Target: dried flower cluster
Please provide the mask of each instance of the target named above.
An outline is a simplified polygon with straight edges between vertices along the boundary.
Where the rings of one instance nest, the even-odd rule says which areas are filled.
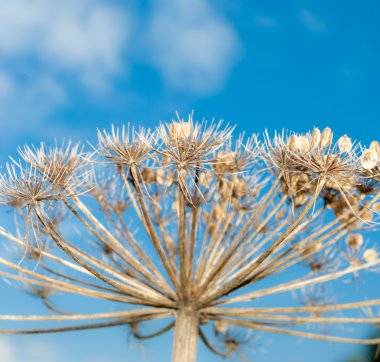
[[[3,245],[13,253],[8,259],[0,258],[0,275],[21,285],[26,291],[39,297],[53,314],[42,316],[0,316],[0,320],[45,321],[60,321],[69,325],[46,329],[2,330],[1,333],[44,333],[128,325],[136,338],[152,338],[174,328],[173,361],[187,362],[195,360],[198,337],[212,351],[220,356],[239,355],[258,331],[331,341],[365,344],[380,344],[380,339],[364,340],[351,335],[355,328],[339,330],[338,334],[307,330],[311,326],[379,324],[380,318],[371,310],[380,304],[380,299],[373,300],[364,298],[338,303],[329,293],[329,285],[337,279],[355,280],[363,270],[378,272],[380,263],[377,246],[367,240],[365,232],[375,228],[380,210],[380,145],[376,140],[366,149],[345,135],[335,140],[330,127],[304,134],[282,134],[232,138],[233,128],[220,123],[194,122],[191,115],[188,120],[180,119],[162,124],[154,131],[129,127],[98,132],[98,144],[90,154],[82,146],[70,144],[19,148],[20,161],[12,161],[0,179],[1,202],[14,210],[15,232],[0,228]],[[60,310],[55,304],[59,292],[118,303],[120,311],[89,314]],[[149,334],[141,333],[140,326],[144,321],[168,319],[168,324]],[[207,323],[213,326],[214,334],[208,335]],[[281,295],[265,304],[270,295]]]

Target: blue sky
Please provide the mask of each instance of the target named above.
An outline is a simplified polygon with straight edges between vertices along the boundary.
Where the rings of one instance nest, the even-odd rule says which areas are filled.
[[[9,154],[15,154],[16,145],[63,137],[86,141],[95,139],[95,129],[128,122],[153,128],[159,120],[174,118],[176,111],[185,116],[194,109],[195,118],[222,118],[248,133],[279,130],[283,128],[299,131],[329,125],[337,135],[346,134],[367,144],[373,139],[380,139],[380,26],[378,20],[380,3],[374,0],[348,1],[166,0],[155,1],[86,0],[0,0],[0,158],[3,164]],[[129,360],[166,361],[170,357],[171,335],[147,344],[147,353],[140,353],[138,347],[129,348],[125,330],[116,328],[112,330],[43,337],[0,337],[0,359],[8,362],[37,361],[59,362],[63,361],[114,362]],[[272,343],[256,355],[256,361],[270,361],[282,356],[286,362],[320,361],[318,351],[327,353],[326,361],[341,361],[356,348],[313,342],[300,342],[284,337],[272,339]],[[32,298],[24,296],[8,286],[2,286],[1,307],[9,312],[44,312]],[[204,349],[200,349],[199,360],[214,360]]]

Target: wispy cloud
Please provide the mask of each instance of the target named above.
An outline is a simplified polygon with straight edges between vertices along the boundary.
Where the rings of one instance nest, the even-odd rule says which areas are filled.
[[[18,129],[22,132],[38,132],[43,133],[46,128],[44,123],[56,110],[61,108],[69,102],[73,87],[79,87],[84,94],[102,94],[112,89],[115,77],[126,71],[128,64],[123,57],[132,29],[132,17],[125,7],[121,12],[119,7],[101,1],[81,0],[67,0],[63,1],[47,0],[11,0],[0,0],[0,122],[3,137]]]
[[[6,132],[16,133],[18,129],[30,133],[49,133],[57,111],[71,104],[73,90],[84,97],[98,96],[113,97],[118,78],[127,79],[128,71],[132,64],[139,63],[148,64],[159,72],[164,87],[171,92],[181,91],[196,96],[213,94],[222,88],[239,56],[241,46],[237,35],[230,23],[209,4],[208,0],[175,0],[149,1],[148,10],[139,12],[134,8],[115,2],[108,2],[104,0],[67,0],[63,1],[49,0],[0,0],[0,121],[3,137]],[[123,92],[133,92],[127,89]]]
[[[60,75],[69,76],[94,90],[107,88],[107,83],[112,82],[112,76],[120,72],[125,72],[129,64],[138,60],[125,57],[125,51],[145,37],[147,47],[142,49],[143,59],[159,70],[163,80],[168,86],[178,89],[209,93],[220,88],[238,57],[240,47],[237,35],[227,20],[213,10],[206,0],[163,0],[159,2],[152,1],[152,13],[148,14],[148,21],[125,7],[117,7],[104,1],[76,0],[57,1],[53,0],[37,0],[32,2],[28,0],[0,0],[0,64],[12,73],[15,68],[30,69],[53,77]],[[145,34],[134,32],[133,24],[138,22],[147,24]]]
[[[198,95],[216,92],[224,85],[232,67],[239,57],[240,45],[237,35],[232,26],[209,6],[206,0],[163,0],[154,4],[153,12],[147,35],[147,39],[150,46],[150,56],[153,66],[157,68],[167,86],[178,90],[194,92]]]
[[[303,24],[310,30],[314,32],[322,32],[326,30],[326,24],[315,16],[313,13],[308,10],[304,9],[299,12],[299,16]]]
[[[31,63],[34,69],[56,72],[76,72],[78,79],[86,85],[92,86],[100,81],[121,70],[122,66],[122,52],[130,31],[131,21],[126,11],[121,12],[109,5],[87,0],[68,0],[64,1],[44,0],[31,1],[27,0],[0,0],[0,52],[2,60],[6,64],[16,59],[18,65],[24,67]]]

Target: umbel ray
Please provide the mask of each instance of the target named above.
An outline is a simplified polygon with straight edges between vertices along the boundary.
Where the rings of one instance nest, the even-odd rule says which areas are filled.
[[[334,140],[331,128],[315,129],[305,134],[285,133],[273,135],[233,136],[233,128],[221,122],[194,121],[190,115],[187,120],[180,119],[161,123],[155,130],[127,127],[98,131],[98,144],[88,148],[75,144],[27,146],[18,149],[19,156],[6,165],[0,179],[1,202],[6,210],[13,209],[13,228],[0,227],[1,243],[4,250],[0,259],[2,277],[40,298],[50,312],[45,315],[1,315],[0,320],[30,322],[33,326],[28,329],[0,330],[4,334],[27,334],[50,333],[129,325],[133,335],[140,339],[158,337],[169,330],[174,329],[172,361],[194,362],[198,343],[204,343],[212,352],[224,357],[234,354],[241,356],[250,336],[266,332],[305,338],[356,344],[380,344],[380,339],[361,339],[360,325],[380,325],[379,299],[369,299],[359,293],[341,302],[329,297],[329,286],[341,280],[352,281],[363,276],[362,271],[378,273],[380,261],[376,244],[368,240],[367,231],[376,230],[380,209],[380,144],[374,140],[367,149],[345,135]],[[93,313],[61,309],[64,294],[75,295],[85,300],[96,299],[110,303],[110,309]],[[154,330],[143,334],[141,328],[147,321]],[[41,328],[37,324],[52,322],[51,327]],[[338,325],[350,328],[333,329]]]

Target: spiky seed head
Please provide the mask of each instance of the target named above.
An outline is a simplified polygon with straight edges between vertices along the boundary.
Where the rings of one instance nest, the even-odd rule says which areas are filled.
[[[223,122],[207,124],[207,121],[197,123],[192,120],[191,114],[187,123],[182,120],[178,122],[164,123],[160,125],[157,132],[160,136],[162,143],[153,149],[157,154],[158,159],[168,168],[174,172],[183,193],[188,202],[193,202],[191,193],[191,189],[195,186],[194,181],[196,175],[201,168],[206,169],[215,164],[215,153],[223,146],[229,142],[233,128],[228,126],[223,126]],[[188,122],[191,126],[191,132],[189,133],[189,126],[185,125],[183,130],[182,125],[187,124]]]
[[[142,128],[137,131],[128,124],[127,128],[123,126],[121,129],[112,127],[110,132],[98,130],[98,153],[119,167],[130,167],[133,165],[140,165],[143,161],[147,159],[155,141],[155,134]]]
[[[358,249],[362,246],[363,242],[363,236],[360,234],[350,234],[347,239],[347,245],[350,247],[354,249]]]
[[[370,171],[370,181],[361,167],[357,153],[360,146],[353,148],[349,138],[343,135],[332,148],[332,131],[326,128],[322,136],[319,130],[299,135],[293,134],[288,138],[276,135],[274,140],[268,138],[263,146],[254,138],[245,144],[239,139],[235,148],[229,138],[230,131],[221,129],[216,125],[199,124],[190,118],[188,122],[180,120],[170,125],[166,123],[156,131],[154,139],[123,130],[100,134],[98,152],[117,165],[115,188],[107,180],[99,181],[90,191],[109,219],[100,234],[87,223],[87,218],[93,223],[90,209],[82,208],[79,198],[58,206],[76,207],[86,215],[85,225],[98,241],[109,240],[115,243],[105,243],[102,249],[104,266],[109,262],[116,265],[117,269],[104,269],[105,274],[112,270],[124,272],[124,260],[128,265],[125,273],[134,280],[131,296],[136,285],[138,302],[144,305],[154,291],[144,286],[150,284],[163,296],[159,300],[154,296],[153,306],[168,306],[172,308],[195,307],[201,316],[199,323],[206,323],[216,319],[213,326],[216,338],[225,342],[225,355],[244,347],[246,337],[240,338],[229,319],[227,323],[220,317],[203,316],[202,310],[246,283],[251,284],[285,264],[287,253],[277,253],[279,243],[261,266],[255,264],[270,243],[287,230],[291,233],[281,241],[289,240],[291,258],[300,254],[301,259],[310,258],[307,262],[313,273],[335,271],[347,265],[336,257],[346,252],[351,266],[361,266],[367,261],[371,263],[364,267],[374,267],[378,259],[378,249],[368,249],[360,234],[351,234],[362,229],[363,223],[377,217],[378,206],[370,204],[368,199],[373,200],[379,184]],[[162,261],[169,261],[168,270],[173,269],[173,286],[177,280],[181,289],[173,289],[159,281],[160,269],[156,274],[149,259],[124,220],[125,216],[132,225],[136,221],[146,229],[148,238],[164,247]],[[333,248],[329,240],[318,238],[331,232],[328,228],[320,235],[320,226],[324,221],[320,215],[328,206],[335,215],[341,217],[337,230],[351,233],[342,248]],[[311,312],[311,318],[323,314],[323,308],[332,302],[315,293],[304,297],[303,305],[320,306],[319,312]],[[0,191],[3,184],[12,194],[24,200],[26,192],[23,188],[35,184],[31,182],[16,188],[0,177]],[[58,204],[54,198],[53,194],[38,193],[37,201],[51,201],[34,211],[49,211]],[[297,208],[306,205],[303,222],[290,231]],[[279,177],[270,189],[265,174],[269,170]],[[119,238],[131,245],[131,253],[123,253],[122,244],[116,243]],[[137,336],[139,319],[131,321],[131,328]],[[319,177],[327,179],[320,194],[317,182]],[[131,209],[128,216],[124,213],[132,205],[138,218],[130,218]],[[37,218],[31,220],[31,224],[42,230]],[[304,238],[301,229],[311,233],[309,238]],[[330,234],[329,239],[334,235],[338,235],[334,242],[339,244],[340,234]],[[47,226],[57,228],[54,218]],[[243,294],[241,300],[256,299]],[[270,288],[275,292],[283,291],[281,287]],[[181,192],[186,193],[187,203],[181,197]],[[370,149],[380,158],[374,145]],[[311,213],[312,201],[317,211]],[[21,182],[18,174],[12,181]],[[121,170],[136,171],[125,174]],[[35,259],[39,260],[41,255],[36,254]],[[146,278],[148,283],[139,283]],[[233,285],[236,276],[238,284]],[[189,242],[194,238],[193,247]]]
[[[311,136],[311,148],[314,149],[318,148],[320,146],[321,138],[321,133],[319,129],[318,128],[314,128],[314,129]]]
[[[174,122],[168,125],[168,127],[169,135],[172,140],[185,139],[189,137],[192,133],[192,124],[190,121],[186,122],[181,121],[179,122]]]
[[[363,258],[366,262],[371,263],[375,263],[378,259],[378,254],[376,250],[371,248],[370,249],[366,249],[363,254]]]
[[[10,205],[17,204],[17,205],[22,204],[22,207],[27,206],[35,206],[39,203],[57,201],[74,195],[71,193],[58,190],[55,184],[52,183],[49,174],[42,174],[32,166],[28,165],[24,168],[21,164],[6,164],[7,174],[0,175],[0,202]]]
[[[321,139],[320,144],[322,148],[329,148],[332,143],[333,138],[333,134],[332,130],[328,127],[326,127],[321,134]]]
[[[348,153],[350,152],[352,148],[352,144],[351,139],[346,135],[342,135],[344,136],[340,137],[337,143],[339,148],[340,152],[345,153],[343,152]]]
[[[379,158],[376,151],[373,149],[367,149],[363,151],[361,158],[361,164],[364,169],[369,170],[373,169],[377,164],[379,160]]]
[[[39,147],[31,146],[33,147],[26,146],[17,150],[24,161],[40,173],[49,177],[51,182],[60,187],[65,188],[77,188],[86,183],[86,178],[91,174],[87,171],[85,172],[82,170],[86,169],[91,159],[91,156],[83,151],[85,149],[79,143],[75,144],[69,142],[65,144],[63,141],[61,145],[56,144],[51,147],[46,146],[42,141]]]

